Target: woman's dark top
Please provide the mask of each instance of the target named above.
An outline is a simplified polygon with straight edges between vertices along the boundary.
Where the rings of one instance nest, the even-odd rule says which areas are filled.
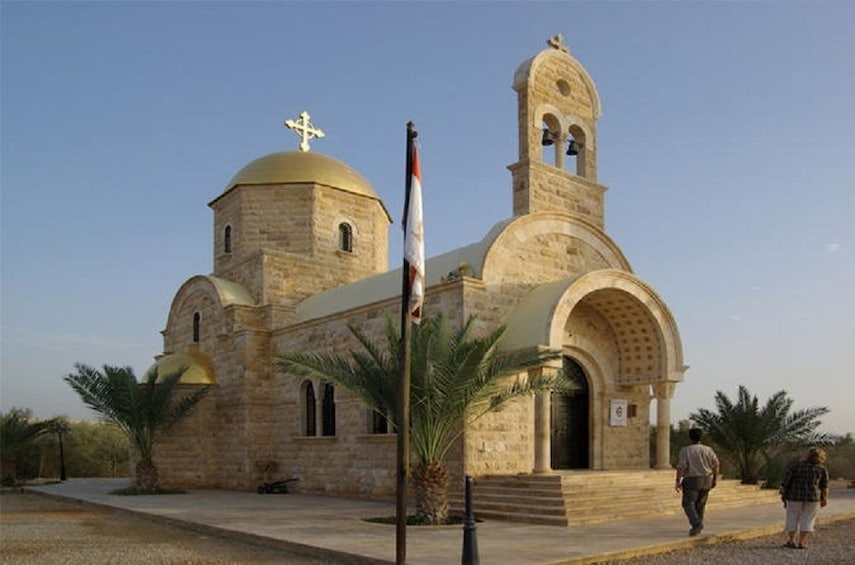
[[[828,472],[824,466],[815,464],[808,461],[800,461],[789,468],[782,484],[782,496],[785,500],[815,502],[820,500],[822,491],[828,487]]]

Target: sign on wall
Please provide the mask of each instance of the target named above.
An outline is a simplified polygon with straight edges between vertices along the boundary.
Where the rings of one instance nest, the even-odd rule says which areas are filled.
[[[614,399],[610,401],[610,426],[627,426],[627,400]]]

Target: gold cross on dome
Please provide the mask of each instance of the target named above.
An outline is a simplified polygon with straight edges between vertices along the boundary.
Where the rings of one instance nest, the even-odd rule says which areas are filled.
[[[284,122],[285,126],[293,130],[301,138],[300,151],[307,152],[310,150],[308,141],[313,138],[323,138],[325,134],[322,130],[313,126],[310,121],[310,114],[306,111],[302,111],[299,116],[300,119],[296,121],[289,119]]]

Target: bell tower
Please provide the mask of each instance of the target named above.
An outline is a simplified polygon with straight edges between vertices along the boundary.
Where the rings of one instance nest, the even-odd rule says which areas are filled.
[[[596,124],[601,114],[599,97],[595,84],[583,66],[571,55],[561,36],[557,35],[547,41],[548,47],[518,67],[514,76],[513,87],[518,97],[518,128],[519,160],[508,167],[512,174],[514,216],[540,212],[563,212],[603,227],[604,223],[604,186],[597,183],[597,149]]]

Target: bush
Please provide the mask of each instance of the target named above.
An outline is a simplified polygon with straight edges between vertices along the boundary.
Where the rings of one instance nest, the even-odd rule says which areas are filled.
[[[835,479],[855,480],[855,443],[851,433],[836,439],[834,443],[826,448],[827,456],[827,466],[830,478]]]

